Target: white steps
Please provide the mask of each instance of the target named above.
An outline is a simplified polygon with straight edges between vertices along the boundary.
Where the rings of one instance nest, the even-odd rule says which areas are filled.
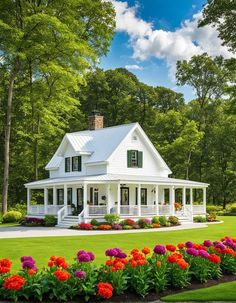
[[[78,216],[65,216],[60,224],[57,225],[57,227],[69,228],[70,227],[74,225],[77,225],[78,223]]]

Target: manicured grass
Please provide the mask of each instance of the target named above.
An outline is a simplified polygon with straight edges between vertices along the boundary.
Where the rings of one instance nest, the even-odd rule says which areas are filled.
[[[222,217],[225,223],[212,225],[207,228],[187,230],[144,233],[138,233],[140,232],[129,234],[109,234],[109,232],[105,235],[84,236],[56,237],[5,239],[0,239],[0,258],[7,257],[13,261],[13,269],[18,269],[20,265],[19,258],[24,255],[32,255],[37,261],[37,266],[41,267],[45,265],[51,255],[62,256],[66,257],[70,263],[75,256],[76,252],[81,249],[92,251],[96,254],[96,263],[100,263],[105,260],[104,251],[108,248],[115,247],[119,247],[128,253],[133,247],[141,248],[145,246],[152,248],[158,243],[168,244],[169,243],[177,244],[179,242],[185,242],[189,240],[199,242],[201,242],[206,239],[211,239],[216,240],[226,235],[235,237],[236,233],[235,229],[236,223],[236,217]]]
[[[169,302],[178,302],[197,301],[201,302],[210,301],[236,301],[236,282],[226,282],[228,283],[223,283],[218,285],[202,289],[197,290],[187,291],[173,295],[165,296],[167,297],[162,297],[161,300]]]
[[[0,228],[3,227],[10,227],[19,226],[19,223],[0,223]]]

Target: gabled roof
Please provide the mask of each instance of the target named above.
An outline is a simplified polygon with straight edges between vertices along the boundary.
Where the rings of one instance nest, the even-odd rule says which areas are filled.
[[[110,127],[94,130],[89,130],[71,133],[67,133],[64,137],[59,147],[53,157],[49,162],[45,168],[49,170],[56,169],[58,168],[63,158],[62,157],[67,145],[70,144],[76,153],[81,155],[85,154],[90,155],[89,159],[86,162],[86,164],[93,164],[107,162],[112,155],[116,150],[122,142],[129,134],[135,130],[137,130],[139,134],[143,139],[145,143],[154,156],[159,162],[162,168],[166,169],[170,174],[171,171],[141,127],[138,123],[133,123]]]

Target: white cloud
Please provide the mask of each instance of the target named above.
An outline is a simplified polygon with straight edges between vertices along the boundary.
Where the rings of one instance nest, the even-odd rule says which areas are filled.
[[[137,6],[129,7],[127,2],[111,0],[116,10],[116,30],[119,32],[124,32],[128,34],[130,39],[129,43],[133,50],[133,58],[143,61],[153,57],[165,60],[170,70],[171,77],[173,78],[175,71],[176,60],[190,59],[194,55],[198,55],[207,52],[209,55],[214,56],[222,55],[226,58],[233,56],[226,47],[221,45],[221,41],[218,37],[216,29],[210,26],[206,26],[202,28],[198,28],[197,24],[202,15],[201,12],[193,15],[192,19],[183,21],[180,27],[173,31],[167,31],[160,29],[155,29],[151,23],[137,17]]]
[[[129,70],[143,70],[143,67],[135,64],[131,65],[126,65],[125,68]]]

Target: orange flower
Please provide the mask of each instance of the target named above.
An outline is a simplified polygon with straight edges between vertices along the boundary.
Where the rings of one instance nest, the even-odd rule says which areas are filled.
[[[49,267],[51,267],[55,265],[56,264],[52,261],[49,261],[48,264]]]
[[[70,277],[70,273],[66,271],[60,270],[61,269],[57,270],[54,272],[54,274],[57,278],[59,281],[63,282],[67,281]]]
[[[156,263],[157,267],[159,267],[160,269],[161,265],[161,261],[157,261]]]
[[[148,263],[147,262],[146,260],[138,260],[137,263],[137,265],[142,266]]]
[[[168,262],[171,263],[177,263],[175,262],[179,259],[182,259],[182,255],[178,253],[173,253],[172,255],[168,256]]]
[[[142,253],[146,255],[150,253],[150,249],[146,247],[145,246],[142,250]]]
[[[108,299],[112,297],[113,293],[113,288],[111,284],[109,283],[100,282],[97,286],[98,290],[98,295],[105,299]]]
[[[130,261],[130,265],[134,268],[137,267],[137,262],[135,260],[131,259]]]
[[[132,255],[137,254],[135,253],[139,253],[139,250],[136,248],[134,249],[129,253]]]
[[[10,260],[8,259],[1,259],[0,262],[0,274],[4,274],[10,272],[11,266],[12,264]]]
[[[125,268],[125,265],[121,262],[116,262],[114,267],[115,267],[116,270],[121,270]]]
[[[28,272],[29,275],[34,275],[36,272],[37,271],[33,269],[29,269]]]
[[[189,264],[183,259],[177,259],[176,262],[177,265],[183,269],[184,269],[188,268]]]

